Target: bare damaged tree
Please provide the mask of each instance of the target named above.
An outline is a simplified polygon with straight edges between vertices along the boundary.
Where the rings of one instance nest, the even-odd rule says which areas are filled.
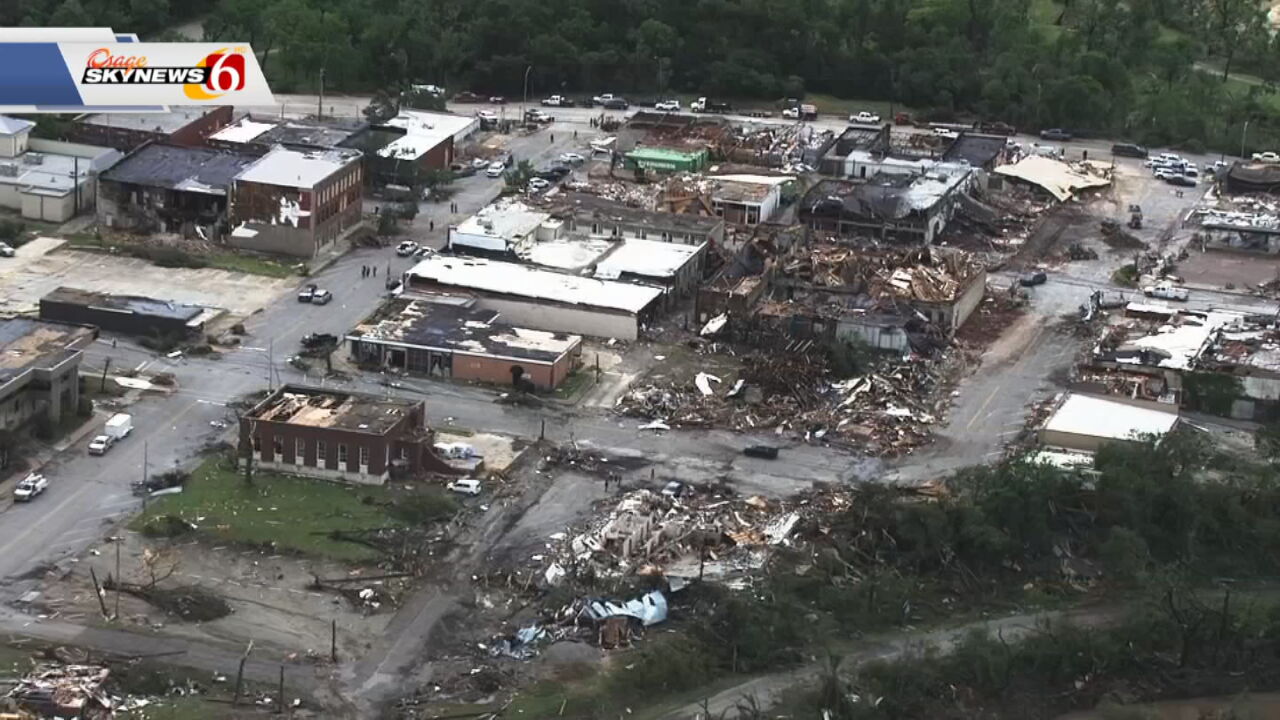
[[[172,576],[177,570],[180,564],[178,560],[172,557],[168,553],[148,548],[144,550],[143,563],[148,579],[145,589],[149,591],[154,590],[158,584]]]

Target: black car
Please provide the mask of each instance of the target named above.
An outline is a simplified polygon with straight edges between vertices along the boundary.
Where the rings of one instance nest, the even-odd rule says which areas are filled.
[[[1039,134],[1041,139],[1058,141],[1068,141],[1072,139],[1072,134],[1059,128],[1042,130]]]
[[[622,98],[612,98],[603,102],[602,107],[606,109],[627,110],[629,106],[628,102]]]
[[[1045,272],[1036,272],[1019,278],[1019,284],[1024,287],[1031,287],[1043,284],[1047,282],[1047,276]]]
[[[572,168],[566,164],[560,163],[555,163],[545,169],[534,173],[534,177],[536,177],[553,182],[558,182],[566,177],[572,172]]]
[[[764,445],[752,445],[744,448],[743,453],[748,456],[765,459],[776,459],[778,455],[778,450],[776,447]]]
[[[1185,174],[1175,174],[1166,178],[1166,182],[1172,185],[1187,187],[1196,187],[1198,183],[1196,179]]]
[[[1127,143],[1117,143],[1112,146],[1111,151],[1113,155],[1143,159],[1147,158],[1149,154],[1146,148],[1137,144]]]

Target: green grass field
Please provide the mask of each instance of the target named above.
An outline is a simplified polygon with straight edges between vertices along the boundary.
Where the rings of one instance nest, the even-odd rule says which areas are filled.
[[[263,472],[255,473],[252,487],[246,485],[242,474],[228,469],[221,458],[209,458],[197,469],[181,494],[161,497],[150,502],[146,514],[135,517],[129,527],[140,531],[150,517],[173,514],[197,525],[197,534],[211,541],[260,545],[273,542],[278,549],[345,561],[363,561],[377,557],[376,550],[362,545],[330,539],[327,534],[334,530],[352,530],[394,526],[402,524],[388,513],[389,492],[383,487],[351,487],[318,480],[298,478]]]

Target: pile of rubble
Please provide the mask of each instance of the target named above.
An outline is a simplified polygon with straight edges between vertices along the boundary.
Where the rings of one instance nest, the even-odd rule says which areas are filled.
[[[856,445],[858,449],[877,456],[898,456],[926,443],[932,435],[929,426],[944,412],[946,399],[936,397],[946,375],[942,367],[945,361],[920,358],[888,361],[875,372],[843,380],[832,379],[826,363],[809,355],[782,355],[759,352],[747,358],[742,376],[731,382],[701,372],[689,382],[639,386],[619,398],[616,409],[624,414],[652,421],[644,427],[655,429],[670,427],[727,427],[741,431],[774,430],[778,435],[791,430],[807,441],[842,442]]]
[[[110,675],[110,669],[100,665],[44,664],[37,667],[19,680],[17,685],[6,696],[20,708],[43,716],[72,717],[84,720],[104,720],[115,717],[114,708],[116,703],[104,687]]]
[[[967,283],[985,271],[985,266],[973,254],[957,251],[939,251],[928,248],[902,251],[870,251],[833,243],[814,243],[785,259],[779,268],[781,274],[793,280],[821,287],[839,287],[867,293],[874,297],[892,297],[930,302],[954,300],[964,289]]]

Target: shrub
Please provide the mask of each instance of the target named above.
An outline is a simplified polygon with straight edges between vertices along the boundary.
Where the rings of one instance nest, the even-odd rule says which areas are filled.
[[[0,220],[0,239],[14,245],[20,236],[24,233],[26,228],[25,224],[19,221],[4,220]]]

